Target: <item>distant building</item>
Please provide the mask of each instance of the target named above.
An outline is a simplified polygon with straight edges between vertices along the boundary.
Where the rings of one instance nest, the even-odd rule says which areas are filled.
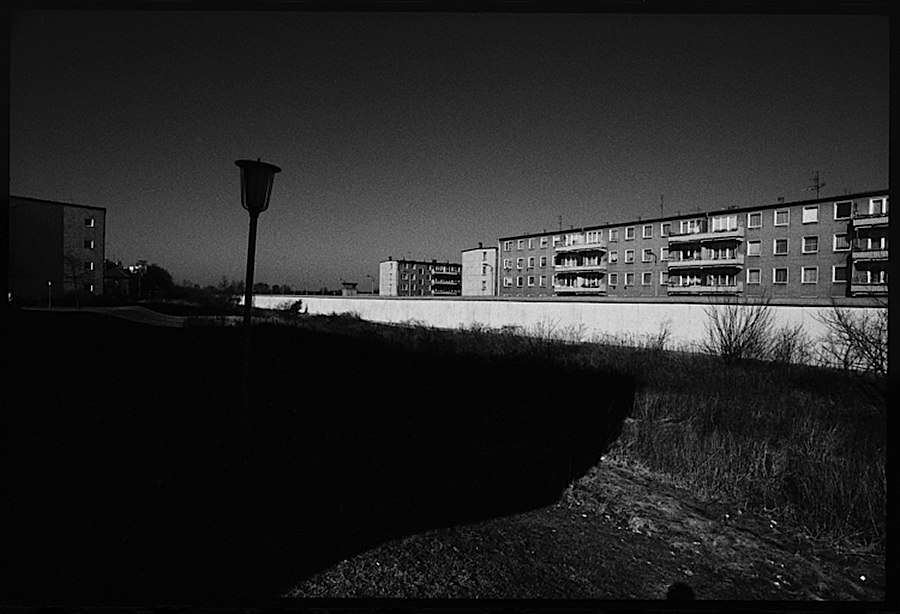
[[[463,296],[492,296],[496,295],[497,286],[496,282],[497,274],[496,268],[497,264],[497,247],[485,247],[480,242],[478,247],[461,251],[461,292]]]
[[[390,258],[386,261],[382,261],[379,266],[379,295],[384,296],[459,296],[461,291],[461,265],[457,263],[444,262],[440,263],[436,261],[396,260]]]
[[[508,236],[498,240],[499,293],[500,297],[583,296],[636,297],[655,298],[722,295],[800,299],[867,296],[887,296],[889,197],[887,190],[789,203],[780,202],[750,207],[726,207],[711,211],[579,228],[567,231]]]
[[[59,296],[76,290],[94,295],[104,293],[104,277],[106,212],[104,208],[15,196],[9,196],[9,288],[13,298],[33,299]]]

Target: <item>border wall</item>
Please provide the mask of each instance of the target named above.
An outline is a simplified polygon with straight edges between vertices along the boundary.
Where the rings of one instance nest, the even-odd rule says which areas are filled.
[[[614,302],[486,298],[480,297],[414,297],[254,295],[254,307],[266,309],[286,309],[301,300],[303,312],[313,315],[354,314],[365,320],[391,324],[417,324],[448,329],[480,326],[488,328],[519,327],[526,333],[558,334],[570,338],[574,336],[585,342],[594,339],[613,338],[625,343],[637,344],[657,336],[664,330],[668,331],[667,346],[676,349],[694,349],[706,339],[709,302],[698,302],[618,301]],[[820,314],[831,309],[831,304],[817,305],[770,305],[774,327],[802,325],[811,340],[819,339],[829,331],[819,319]],[[875,311],[878,307],[840,305],[855,311]]]

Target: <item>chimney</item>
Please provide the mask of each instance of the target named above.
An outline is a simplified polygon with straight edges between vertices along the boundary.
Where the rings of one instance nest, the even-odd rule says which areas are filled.
[[[478,244],[478,248],[481,249],[483,248],[483,242],[479,242]]]
[[[778,198],[777,196],[777,202],[780,203],[784,203],[785,199],[783,196],[779,196]]]

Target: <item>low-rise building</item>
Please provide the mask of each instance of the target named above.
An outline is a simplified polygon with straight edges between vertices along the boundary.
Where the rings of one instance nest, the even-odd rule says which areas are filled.
[[[386,261],[382,261],[379,266],[379,295],[384,296],[459,296],[461,292],[461,264],[448,262],[409,260],[394,260],[390,258]]]
[[[656,297],[721,295],[801,299],[866,296],[887,296],[889,197],[887,190],[789,203],[780,202],[749,207],[726,206],[712,211],[585,227],[561,232],[527,234],[500,238],[498,246],[498,296],[515,297],[563,296]]]
[[[478,247],[461,251],[461,292],[463,296],[496,296],[497,258],[497,247],[485,247],[480,242]]]
[[[106,208],[17,196],[9,196],[9,290],[13,298],[31,299],[56,297],[75,291],[95,295],[104,293],[104,279]]]

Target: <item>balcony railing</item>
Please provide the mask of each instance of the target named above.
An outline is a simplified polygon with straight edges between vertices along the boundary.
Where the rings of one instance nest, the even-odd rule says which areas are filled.
[[[742,254],[737,254],[731,258],[687,258],[683,259],[673,258],[670,252],[670,258],[666,261],[669,269],[707,268],[728,267],[743,267],[745,256]]]
[[[433,286],[434,285],[459,285],[461,282],[459,278],[451,279],[442,279],[432,278],[431,282]]]
[[[461,274],[459,269],[436,268],[433,268],[431,271],[432,274],[451,275],[457,275]]]
[[[588,252],[593,251],[607,252],[607,244],[603,241],[588,242],[577,241],[571,244],[567,245],[559,244],[554,247],[556,253]]]
[[[607,291],[607,286],[605,283],[597,286],[578,286],[554,284],[553,287],[554,292],[558,294],[605,294]]]
[[[683,233],[679,232],[671,232],[668,236],[669,244],[676,243],[702,242],[726,240],[735,240],[739,241],[743,239],[745,232],[744,227],[740,227],[730,230],[713,231],[703,230],[705,231]]]
[[[853,216],[852,223],[854,227],[885,226],[889,224],[889,216],[887,212],[882,213],[864,214],[857,214]]]
[[[852,256],[854,260],[867,260],[871,261],[878,260],[888,260],[888,248],[870,249],[866,248],[862,249],[858,249],[854,248],[852,252]]]
[[[668,285],[667,289],[669,295],[700,295],[704,294],[719,295],[735,294],[743,292],[743,282],[738,281],[735,285],[707,285],[703,284],[685,285],[678,285],[674,284]]]
[[[558,273],[567,273],[590,272],[605,272],[608,267],[608,263],[605,261],[601,261],[595,264],[576,264],[572,265],[568,264],[554,264],[554,270]]]
[[[851,283],[850,290],[852,295],[880,295],[888,293],[888,287],[887,283],[873,283],[861,281],[860,282],[852,281]]]

